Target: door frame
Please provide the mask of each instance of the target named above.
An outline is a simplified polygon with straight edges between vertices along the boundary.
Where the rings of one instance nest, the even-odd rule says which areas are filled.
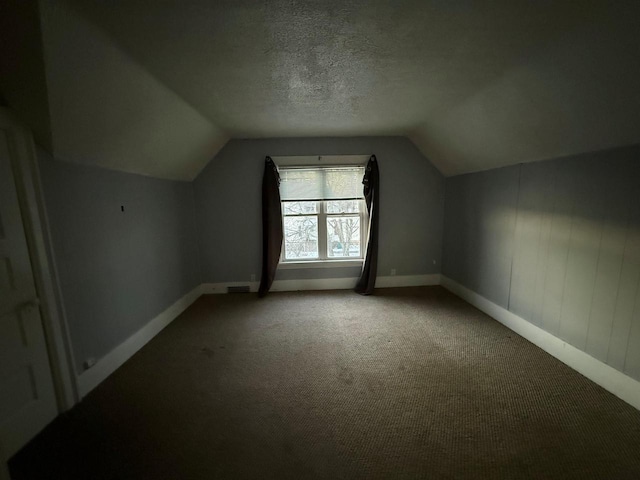
[[[35,144],[31,133],[7,107],[0,107],[0,128],[7,131],[7,137],[12,160],[12,166],[32,267],[37,295],[40,301],[40,307],[55,391],[58,412],[61,413],[69,409],[79,401],[74,359],[56,267],[40,175]]]

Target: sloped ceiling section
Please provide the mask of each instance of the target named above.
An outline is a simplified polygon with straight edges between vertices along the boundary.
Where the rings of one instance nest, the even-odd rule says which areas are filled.
[[[73,0],[75,6],[110,35],[151,73],[233,137],[266,137],[375,135],[408,135],[445,174],[454,174],[631,143],[640,142],[640,89],[635,88],[640,76],[640,2],[499,0],[490,2],[423,0],[272,0],[268,1],[246,0],[167,0],[152,3],[145,0]]]
[[[640,142],[640,11],[640,2],[609,2],[608,8],[594,9],[589,17],[575,25],[560,32],[550,41],[544,42],[539,38],[536,50],[517,59],[496,78],[474,91],[472,95],[460,97],[428,118],[409,135],[412,140],[439,168],[445,175],[450,175],[628,145]],[[581,9],[589,2],[569,2]],[[546,33],[541,24],[542,36]]]
[[[381,135],[407,135],[446,176],[640,142],[640,1],[474,0],[215,0],[39,0],[46,81],[40,91],[48,92],[48,103],[36,117],[57,158],[167,178],[191,180],[229,138]]]
[[[42,1],[40,8],[54,155],[60,159],[162,178],[181,180],[192,180],[227,141],[226,134],[176,93],[161,82],[116,45],[100,28],[91,23],[64,1]]]

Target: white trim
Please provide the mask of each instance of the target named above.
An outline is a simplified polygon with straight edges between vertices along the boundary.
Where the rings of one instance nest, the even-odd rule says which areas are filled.
[[[259,282],[252,282],[248,281],[246,282],[230,282],[208,283],[203,283],[201,286],[202,290],[202,294],[224,294],[228,293],[227,288],[229,287],[250,286],[250,292],[257,292],[259,287]]]
[[[92,367],[78,376],[78,385],[80,396],[84,397],[117,369],[184,311],[202,294],[202,285],[199,285],[150,321],[144,326],[102,358]]]
[[[270,292],[281,291],[314,290],[347,289],[354,288],[357,278],[347,278],[313,279],[291,280],[277,280],[273,282]],[[249,286],[251,292],[257,292],[259,288],[259,282],[219,282],[217,283],[206,283],[202,284],[202,290],[203,294],[224,294],[228,293],[228,287]]]
[[[317,257],[315,261],[320,262],[344,259],[345,257],[330,255],[329,229],[328,224],[330,220],[340,217],[348,217],[360,220],[359,221],[360,245],[365,245],[369,228],[369,216],[363,193],[358,194],[354,190],[352,198],[324,198],[324,192],[317,192],[320,198],[310,199],[282,198],[281,205],[281,212],[283,229],[287,219],[304,218],[316,220],[317,234]],[[328,212],[328,203],[335,200],[352,200],[356,202],[358,208],[358,212]],[[287,213],[285,205],[289,203],[300,203],[298,202],[315,203],[315,212],[301,213]],[[286,259],[287,242],[283,240],[281,248],[280,264],[297,263],[306,260],[298,258]],[[345,167],[351,170],[360,170],[359,175],[365,176],[365,166],[358,166]],[[311,165],[303,168],[320,171],[324,179],[326,169]],[[364,260],[364,252],[361,248],[359,257],[346,257],[355,260]],[[281,168],[281,174],[291,171],[292,167]],[[319,182],[324,186],[326,178]],[[332,237],[336,236],[334,231]],[[281,194],[283,193],[281,184]]]
[[[279,292],[313,290],[325,290],[348,289],[354,289],[358,279],[354,277],[348,277],[346,278],[312,279],[275,280],[270,290],[270,291]]]
[[[359,165],[366,165],[372,154],[368,154],[366,155],[322,155],[300,156],[272,156],[271,158],[278,167],[295,166],[320,166],[329,165],[336,166]]]
[[[534,325],[524,319],[443,275],[441,279],[441,285],[445,288],[468,302],[578,372],[634,407],[640,410],[640,382],[630,377]]]
[[[302,262],[298,261],[281,261],[278,266],[278,270],[299,269],[333,268],[362,267],[364,260],[362,259],[357,259],[355,260],[326,260],[306,261]]]
[[[390,276],[377,277],[376,288],[440,285],[457,295],[572,368],[636,408],[640,409],[640,383],[624,374],[565,342],[443,275],[437,274]],[[229,286],[249,286],[251,292],[256,292],[259,286],[259,282],[222,282],[220,283],[204,283],[180,299],[100,360],[96,365],[79,376],[78,383],[80,394],[83,397],[105,379],[170,323],[202,294],[226,294]],[[358,279],[354,277],[344,278],[284,280],[275,280],[270,291],[276,292],[314,290],[353,289]]]
[[[378,277],[374,288],[393,288],[400,287],[423,286],[432,286],[440,284],[440,274],[424,274],[422,275],[412,275],[390,276],[386,276]]]
[[[295,291],[322,290],[331,290],[350,289],[354,288],[358,280],[358,277],[348,277],[344,278],[310,279],[275,280],[270,290],[272,292]],[[425,275],[389,276],[377,277],[376,284],[376,288],[404,287],[415,286],[427,286],[438,285],[440,282],[440,274],[427,274]],[[202,294],[223,294],[227,293],[227,287],[242,286],[249,286],[251,292],[257,292],[259,287],[259,282],[222,282],[218,283],[206,283],[202,285]]]
[[[25,232],[27,238],[35,282],[40,302],[43,326],[46,334],[47,346],[56,396],[58,411],[63,411],[72,407],[78,401],[78,396],[72,349],[58,285],[56,271],[50,249],[50,234],[42,190],[36,152],[31,132],[23,126],[10,110],[0,107],[0,123],[3,129],[10,129],[15,148],[20,150],[15,157],[18,161],[14,168],[16,187],[23,215]]]

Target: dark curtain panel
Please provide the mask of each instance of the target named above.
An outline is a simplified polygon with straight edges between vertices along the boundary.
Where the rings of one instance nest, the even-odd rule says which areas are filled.
[[[363,180],[365,201],[369,215],[369,225],[368,238],[365,259],[362,271],[361,276],[355,288],[356,292],[363,295],[369,295],[373,293],[377,274],[378,244],[379,220],[379,171],[377,161],[375,155],[372,155],[368,162]]]
[[[259,289],[259,296],[264,297],[268,292],[274,280],[281,252],[283,237],[283,229],[279,187],[280,179],[276,165],[271,158],[267,156],[265,160],[265,167],[262,188],[262,211],[263,233],[263,249],[261,283]]]

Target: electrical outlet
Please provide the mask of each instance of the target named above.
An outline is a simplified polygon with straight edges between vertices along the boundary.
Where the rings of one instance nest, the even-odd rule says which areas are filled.
[[[251,274],[251,282],[255,282],[256,280],[256,274]]]
[[[390,272],[391,276],[395,276],[396,274],[396,269],[394,268],[390,270],[392,271]]]
[[[435,259],[433,261],[433,265],[437,265],[435,264],[437,263]]]

